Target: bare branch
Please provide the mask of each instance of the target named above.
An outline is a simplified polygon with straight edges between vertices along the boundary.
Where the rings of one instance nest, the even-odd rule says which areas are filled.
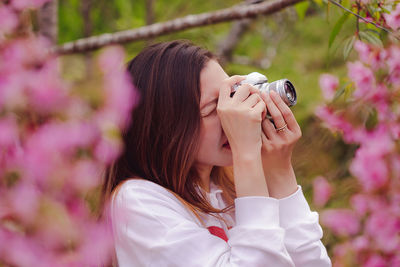
[[[58,39],[58,2],[57,0],[53,0],[53,1],[48,2],[41,7],[38,12],[38,18],[39,30],[40,34],[46,37],[54,44],[56,44]]]
[[[97,49],[104,46],[112,44],[119,44],[152,38],[153,37],[197,27],[240,19],[255,17],[261,15],[267,15],[279,11],[284,8],[295,4],[304,0],[275,0],[247,6],[233,6],[233,7],[212,12],[195,15],[190,15],[180,18],[161,23],[158,23],[134,29],[118,32],[111,34],[110,33],[81,39],[73,42],[67,43],[53,49],[53,52],[63,54],[87,51]]]
[[[224,64],[231,61],[232,59],[233,52],[240,40],[243,35],[247,30],[249,26],[252,21],[251,19],[244,19],[234,22],[230,30],[230,31],[225,39],[219,43],[217,53],[221,64],[225,65]],[[244,4],[250,5],[251,4],[255,4],[263,2],[263,0],[245,0]]]
[[[150,25],[154,23],[155,21],[155,17],[153,8],[154,4],[154,0],[145,0],[146,18],[146,25]],[[146,45],[150,45],[153,41],[152,37],[146,40]]]

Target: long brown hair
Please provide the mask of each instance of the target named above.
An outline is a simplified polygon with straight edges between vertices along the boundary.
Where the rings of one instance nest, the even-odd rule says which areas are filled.
[[[119,159],[106,169],[102,193],[102,201],[107,201],[116,187],[127,179],[139,178],[151,181],[160,185],[172,192],[182,202],[200,219],[199,213],[206,213],[215,216],[232,208],[235,193],[231,170],[215,166],[212,172],[213,181],[223,189],[223,196],[228,205],[227,208],[221,210],[213,208],[203,193],[197,189],[201,182],[198,173],[194,166],[196,153],[199,147],[198,142],[201,124],[200,107],[200,73],[208,61],[216,58],[212,53],[187,41],[173,41],[151,45],[143,50],[129,62],[128,68],[132,81],[139,93],[140,99],[131,116],[131,124],[123,134],[123,140],[125,148]]]

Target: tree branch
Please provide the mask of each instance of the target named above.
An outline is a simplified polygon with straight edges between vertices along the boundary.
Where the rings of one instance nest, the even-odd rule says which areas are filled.
[[[170,33],[192,28],[213,24],[235,20],[254,17],[261,15],[267,15],[279,11],[284,8],[295,4],[304,0],[276,0],[248,6],[233,6],[233,7],[212,12],[195,15],[190,15],[180,18],[161,23],[158,23],[134,29],[113,33],[104,34],[81,39],[76,41],[64,44],[58,47],[53,47],[53,52],[64,54],[89,51],[90,50],[94,50],[107,45],[114,44],[119,44],[141,40]]]
[[[45,4],[39,9],[38,14],[38,18],[39,30],[40,34],[44,36],[50,40],[52,44],[56,44],[58,39],[58,0],[54,0],[49,2]]]
[[[231,61],[232,59],[233,52],[239,42],[241,38],[245,33],[249,27],[252,21],[251,19],[242,19],[244,20],[235,21],[232,25],[230,31],[224,40],[220,42],[218,46],[217,53],[220,62],[223,66],[226,63]],[[244,4],[248,5],[253,4],[257,4],[263,2],[263,0],[245,0]]]
[[[337,6],[348,12],[367,23],[371,24],[380,29],[388,33],[393,35],[396,39],[400,40],[398,36],[392,31],[369,20],[363,17],[358,14],[355,13],[343,6],[339,3],[333,0],[326,0]]]

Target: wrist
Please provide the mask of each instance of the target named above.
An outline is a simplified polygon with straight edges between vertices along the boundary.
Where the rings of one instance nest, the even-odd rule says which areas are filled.
[[[264,170],[265,179],[268,186],[270,196],[279,199],[286,197],[292,194],[297,190],[298,186],[296,178],[294,171],[292,167],[282,170],[272,170],[268,172]]]
[[[260,149],[240,150],[236,149],[232,149],[232,153],[233,161],[236,162],[245,162],[249,163],[254,162],[259,162],[261,166],[262,164],[262,160],[261,151]]]

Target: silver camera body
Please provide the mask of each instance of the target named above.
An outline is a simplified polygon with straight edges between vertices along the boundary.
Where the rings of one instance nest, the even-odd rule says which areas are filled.
[[[257,88],[261,91],[264,91],[268,93],[272,90],[279,94],[281,98],[289,107],[294,106],[297,102],[297,96],[295,88],[291,82],[287,79],[282,79],[268,83],[268,78],[264,75],[257,72],[253,72],[247,75],[246,74],[246,79],[237,84],[233,85],[234,92],[242,84],[246,83],[251,85]],[[235,94],[233,91],[231,95]]]

